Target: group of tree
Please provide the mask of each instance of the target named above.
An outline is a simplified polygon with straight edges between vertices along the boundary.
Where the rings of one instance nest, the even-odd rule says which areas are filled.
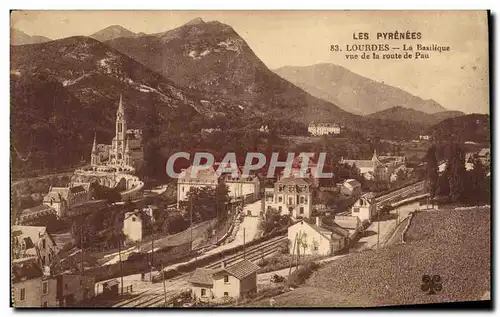
[[[215,188],[207,186],[203,187],[191,187],[186,196],[186,200],[181,202],[180,207],[187,211],[188,218],[192,216],[192,222],[204,221],[213,219],[217,217],[218,220],[224,219],[227,215],[227,206],[230,201],[229,194],[229,188],[225,183],[221,182]]]
[[[453,202],[458,201],[469,204],[476,203],[489,203],[491,198],[490,193],[491,183],[491,179],[487,174],[487,170],[480,160],[476,158],[472,158],[473,168],[467,172],[465,166],[466,162],[465,159],[466,155],[464,149],[457,143],[453,142],[445,145],[446,149],[439,149],[436,145],[432,145],[428,150],[426,158],[426,172],[427,187],[431,198],[440,197],[447,197],[448,201]],[[444,171],[440,174],[438,168],[439,165],[437,157],[439,152],[447,154],[445,159],[446,165]]]

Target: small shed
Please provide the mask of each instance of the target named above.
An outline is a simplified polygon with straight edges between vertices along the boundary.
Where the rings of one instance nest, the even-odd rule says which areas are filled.
[[[113,280],[103,283],[103,296],[108,298],[113,297],[117,297],[119,293],[119,283],[117,279]]]

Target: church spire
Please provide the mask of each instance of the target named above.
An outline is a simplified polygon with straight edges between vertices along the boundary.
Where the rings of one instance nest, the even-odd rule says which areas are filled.
[[[94,138],[93,142],[92,153],[96,153],[97,151],[96,137],[96,133],[94,130]]]
[[[120,116],[120,114],[123,118],[124,114],[124,109],[122,99],[122,94],[120,94],[120,98],[119,105],[117,112],[117,116]]]

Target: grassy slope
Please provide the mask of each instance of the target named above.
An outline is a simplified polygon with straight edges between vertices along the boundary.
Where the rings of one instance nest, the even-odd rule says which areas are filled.
[[[291,292],[275,297],[276,306],[359,306],[394,305],[479,300],[490,287],[490,208],[483,208],[471,211],[459,211],[443,210],[435,212],[421,212],[415,216],[407,233],[407,243],[394,245],[377,251],[369,251],[350,255],[338,260],[314,273],[305,286]],[[443,290],[435,295],[427,295],[420,290],[422,274],[439,274],[442,278]],[[268,306],[269,300],[262,300],[255,306]]]

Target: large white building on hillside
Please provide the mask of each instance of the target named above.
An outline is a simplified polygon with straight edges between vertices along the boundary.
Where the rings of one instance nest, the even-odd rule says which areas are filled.
[[[340,134],[341,130],[340,126],[338,124],[332,123],[319,123],[311,122],[308,127],[308,132],[312,135],[317,136],[321,135]]]

